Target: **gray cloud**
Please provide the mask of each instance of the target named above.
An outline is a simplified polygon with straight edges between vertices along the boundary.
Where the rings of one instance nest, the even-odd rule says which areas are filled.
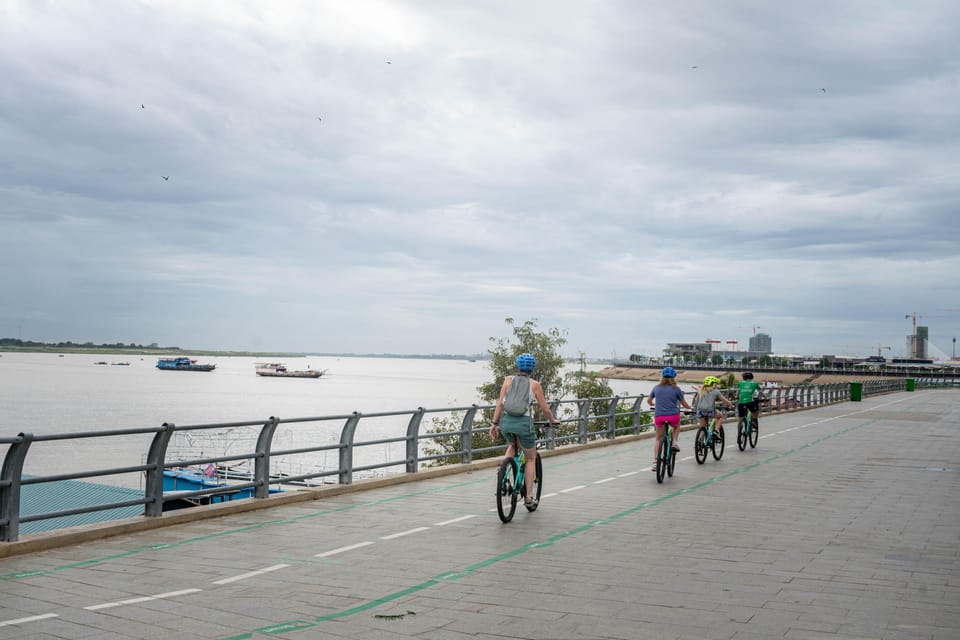
[[[932,341],[946,351],[960,326],[956,309],[957,233],[960,75],[955,46],[960,10],[954,3],[815,2],[793,7],[752,2],[657,4],[626,2],[443,3],[177,2],[81,2],[57,5],[13,0],[0,9],[0,334],[47,340],[138,341],[211,348],[423,353],[482,351],[509,316],[569,330],[570,349],[594,355],[656,353],[667,341],[747,338],[756,326],[771,334],[777,351],[870,353],[879,342],[902,354],[912,311],[929,316]]]

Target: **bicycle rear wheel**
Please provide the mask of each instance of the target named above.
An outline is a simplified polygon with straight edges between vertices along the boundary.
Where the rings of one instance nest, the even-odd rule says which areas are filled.
[[[755,448],[758,440],[759,424],[751,425],[751,429],[749,433],[749,443],[751,448]]]
[[[698,464],[702,464],[705,462],[707,455],[707,444],[706,440],[707,436],[705,427],[700,427],[697,432],[694,445],[695,449],[695,457]]]
[[[542,459],[538,451],[535,463],[536,473],[533,485],[533,497],[535,500],[534,504],[530,505],[525,505],[528,511],[531,512],[535,511],[538,507],[542,491],[543,472],[542,469]]]
[[[513,460],[508,458],[503,460],[499,468],[497,476],[497,508],[498,514],[502,522],[506,523],[510,521],[515,513],[518,496],[517,486],[516,482],[517,478],[517,470]]]
[[[714,459],[718,461],[722,458],[725,446],[725,433],[722,425],[714,431],[711,445]]]
[[[748,424],[746,416],[738,421],[737,443],[740,451],[744,451],[747,443],[747,426]]]
[[[674,472],[676,457],[676,450],[671,446],[669,449],[668,463],[667,468],[668,477],[672,477]]]
[[[665,475],[667,464],[667,451],[669,446],[666,436],[660,440],[656,462],[656,477],[658,483],[662,483]]]

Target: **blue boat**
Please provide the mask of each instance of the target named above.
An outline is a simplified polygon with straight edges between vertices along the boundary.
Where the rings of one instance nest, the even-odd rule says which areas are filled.
[[[165,497],[164,510],[174,510],[186,507],[207,504],[214,504],[234,500],[254,497],[254,490],[251,486],[230,491],[229,472],[215,469],[213,464],[209,464],[206,470],[195,468],[178,468],[163,470],[163,486]],[[226,490],[222,493],[213,495],[182,497],[176,494],[215,488]],[[249,482],[251,477],[241,475],[233,478],[234,482]],[[271,487],[268,493],[278,493],[283,489]]]
[[[191,371],[211,371],[215,369],[216,364],[198,364],[196,361],[186,357],[179,357],[175,358],[162,358],[157,361],[157,369],[168,370]]]

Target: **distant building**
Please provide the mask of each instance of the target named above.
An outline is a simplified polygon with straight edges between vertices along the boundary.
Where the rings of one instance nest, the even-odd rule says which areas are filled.
[[[757,334],[749,338],[749,352],[762,355],[768,355],[772,353],[772,339],[768,334],[758,333]]]
[[[907,336],[907,352],[912,359],[927,359],[927,345],[929,333],[928,327],[924,326],[917,326],[915,335]]]

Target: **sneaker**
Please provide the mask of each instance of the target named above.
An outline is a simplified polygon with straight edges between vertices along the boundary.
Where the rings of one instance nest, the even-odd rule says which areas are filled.
[[[679,452],[680,450],[680,448],[677,442],[675,440],[672,444],[672,448],[674,452]]]
[[[526,497],[524,500],[524,505],[527,507],[531,507],[536,506],[538,505],[538,501],[534,498],[530,497]]]
[[[650,469],[650,471],[656,473],[657,469],[657,463],[655,460]]]

